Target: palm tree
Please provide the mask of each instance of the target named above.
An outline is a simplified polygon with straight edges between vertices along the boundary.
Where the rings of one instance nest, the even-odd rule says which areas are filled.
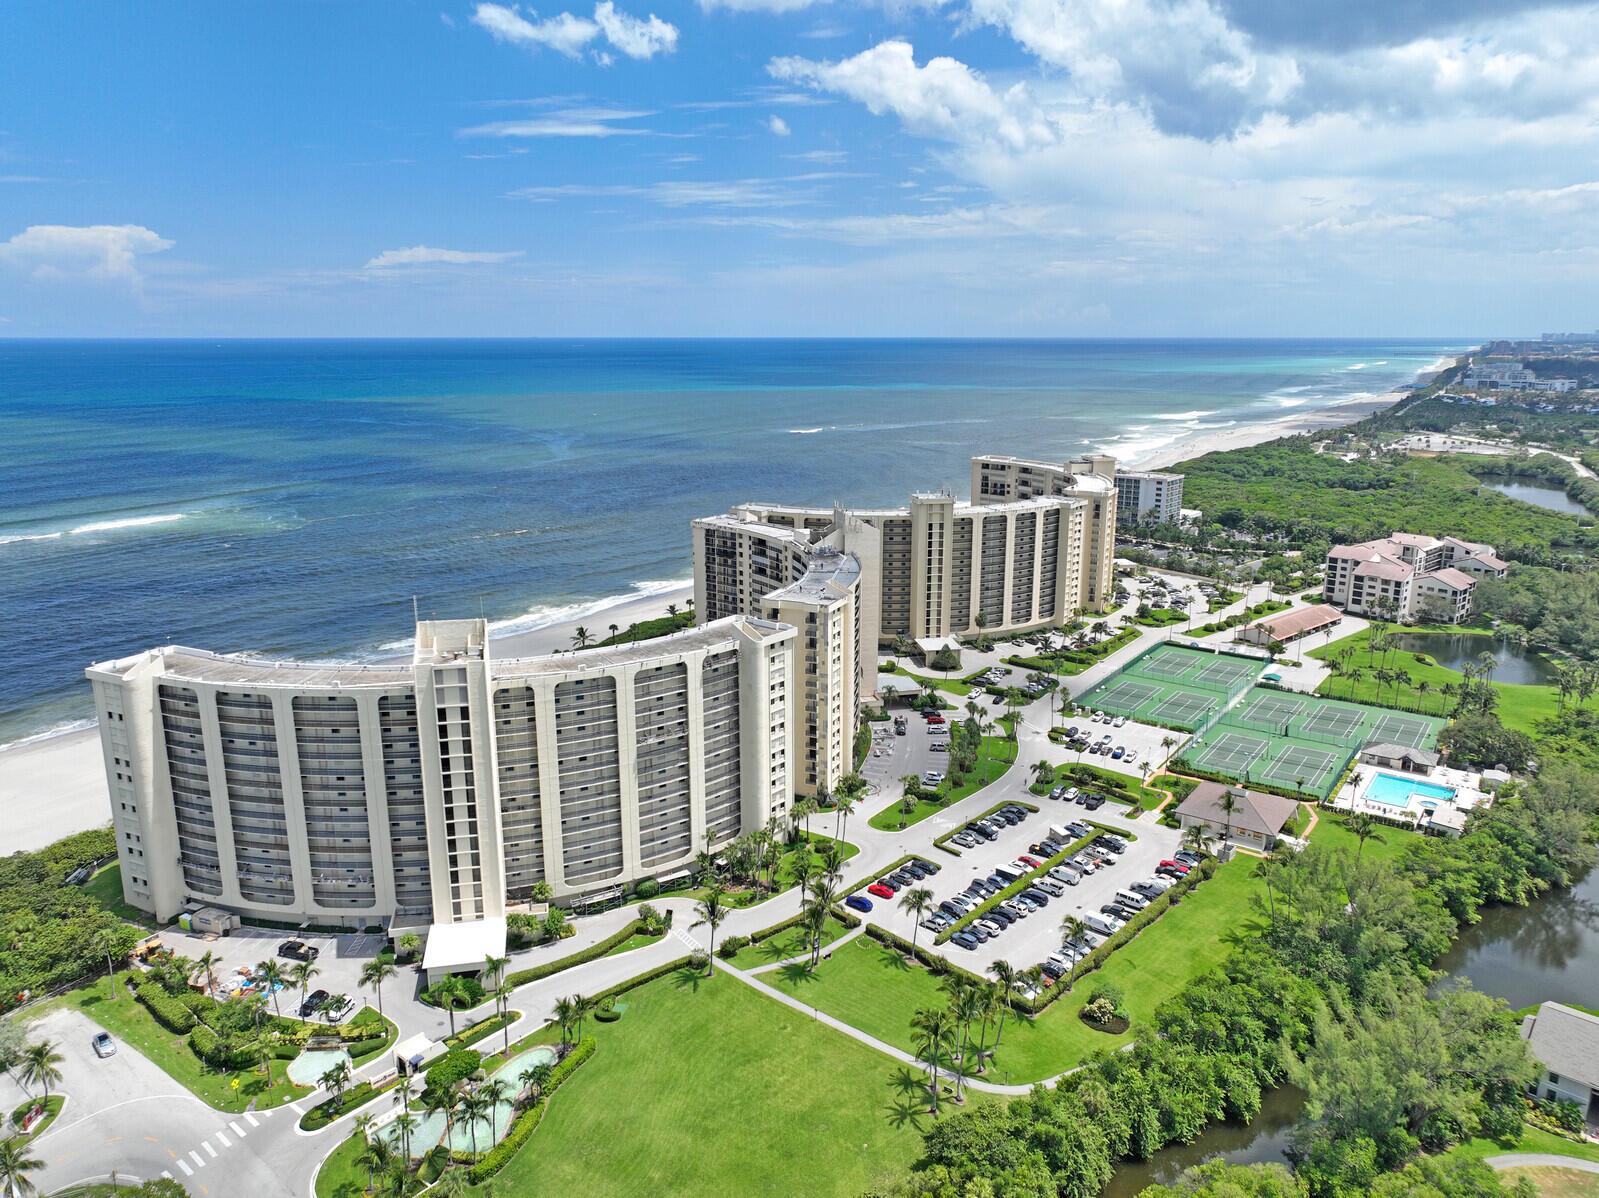
[[[317,1081],[319,1085],[330,1092],[335,1108],[337,1107],[341,1096],[351,1080],[351,1070],[348,1061],[340,1060],[322,1074]]]
[[[1212,837],[1206,828],[1201,824],[1195,823],[1185,831],[1182,841],[1183,849],[1198,854],[1205,854],[1209,852],[1212,846]]]
[[[1018,971],[1006,961],[997,959],[989,967],[989,971],[998,986],[1003,990],[1005,1001],[1001,1008],[999,1022],[993,1048],[997,1051],[1003,1029],[1004,1016],[1010,1005],[1009,1001],[1019,977]]]
[[[911,960],[915,960],[916,941],[922,917],[932,908],[934,895],[930,888],[917,887],[907,890],[897,903],[900,909],[909,912],[913,920],[912,953]]]
[[[25,1198],[38,1192],[37,1188],[29,1175],[43,1169],[46,1163],[41,1159],[29,1156],[27,1151],[29,1142],[21,1137],[0,1140],[0,1193]]]
[[[498,1080],[491,1080],[484,1083],[479,1089],[479,1093],[488,1100],[488,1110],[491,1126],[491,1145],[497,1141],[497,1108],[500,1103],[506,1101],[508,1090],[506,1083]]]
[[[42,1086],[44,1099],[48,1099],[51,1085],[62,1081],[62,1073],[57,1067],[65,1059],[56,1049],[55,1042],[43,1040],[25,1046],[22,1055],[20,1077],[25,1084]]]
[[[454,1036],[456,1031],[455,1018],[459,1003],[467,999],[467,992],[463,980],[457,975],[451,974],[429,988],[429,993],[433,1000],[446,1009],[450,1025],[450,1036]]]
[[[302,1006],[305,1003],[310,983],[321,971],[312,961],[301,961],[291,966],[288,972],[289,982],[300,990]]]
[[[271,996],[275,1015],[281,1018],[278,994],[286,979],[282,968],[275,959],[268,959],[257,964],[254,970],[255,978]]]
[[[1229,841],[1231,832],[1231,816],[1238,810],[1240,803],[1238,797],[1232,789],[1225,789],[1217,802],[1217,806],[1224,816],[1224,828],[1223,841]]]
[[[194,972],[200,975],[204,979],[207,993],[211,998],[215,996],[216,979],[215,968],[219,961],[217,954],[208,950],[195,961]]]
[[[383,1008],[381,988],[385,981],[397,975],[398,969],[391,959],[379,957],[366,962],[361,969],[358,983],[360,987],[373,989],[380,1015],[383,1016]]]
[[[1360,859],[1365,841],[1371,839],[1383,844],[1384,838],[1379,831],[1380,823],[1373,815],[1363,812],[1356,812],[1348,816],[1345,821],[1348,831],[1357,838],[1357,863]]]
[[[587,626],[579,625],[574,629],[571,639],[576,649],[584,649],[593,643],[594,638]]]
[[[810,968],[814,969],[819,962],[821,946],[826,929],[833,897],[832,887],[824,881],[816,887],[813,900],[804,910],[804,924],[809,938],[810,950]]]
[[[410,1161],[411,1135],[418,1123],[417,1118],[408,1111],[404,1111],[392,1121],[400,1136],[402,1160]]]
[[[489,955],[484,959],[484,971],[493,982],[497,984],[501,979],[504,970],[510,962],[510,956],[500,957]]]
[[[679,606],[675,603],[669,603],[666,609],[668,616],[675,618],[679,613]]]
[[[509,999],[514,996],[515,988],[509,980],[503,980],[492,993],[502,1020],[503,1046],[505,1052],[509,1054],[509,1029],[511,1022],[508,1017],[508,1009]]]
[[[375,1179],[377,1174],[385,1171],[393,1159],[393,1149],[381,1135],[368,1138],[359,1160],[368,1169],[369,1181],[367,1188],[369,1192],[375,1190]]]
[[[1064,942],[1079,941],[1089,930],[1085,922],[1074,914],[1067,914],[1062,921],[1061,926]],[[1072,991],[1081,958],[1074,948],[1072,965],[1068,980],[1068,992]]]
[[[614,641],[620,630],[618,624],[612,623],[608,625],[609,638]]]
[[[554,1067],[542,1061],[522,1071],[518,1080],[529,1089],[530,1101],[535,1101],[542,1095],[544,1086],[547,1084]]]
[[[709,930],[709,939],[707,977],[713,970],[716,931],[730,912],[724,904],[724,892],[719,885],[713,885],[696,907],[697,918],[691,927],[707,926]]]
[[[1037,784],[1048,787],[1055,779],[1055,768],[1048,760],[1041,759],[1036,762],[1032,768]]]
[[[571,998],[561,998],[556,1001],[553,1013],[554,1018],[561,1030],[561,1039],[563,1043],[570,1042],[571,1038],[570,1032],[576,1021],[576,1011]]]
[[[573,1015],[575,1022],[577,1039],[581,1041],[582,1026],[585,1019],[597,1009],[598,1004],[596,1000],[580,995],[573,995],[571,1000]]]
[[[463,1118],[468,1123],[473,1155],[477,1156],[479,1152],[477,1134],[477,1126],[482,1117],[489,1112],[490,1106],[483,1091],[474,1089],[461,1094],[459,1106]]]
[[[911,1026],[917,1037],[917,1051],[927,1065],[929,1076],[929,1088],[931,1099],[931,1112],[936,1115],[938,1110],[938,1092],[937,1073],[944,1043],[953,1029],[953,1018],[945,1007],[922,1009],[912,1017]]]

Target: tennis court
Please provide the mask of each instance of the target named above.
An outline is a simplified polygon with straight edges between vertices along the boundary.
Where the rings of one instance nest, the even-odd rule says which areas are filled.
[[[1257,686],[1186,748],[1181,759],[1196,768],[1249,783],[1264,783],[1326,799],[1353,757],[1369,743],[1394,743],[1416,748],[1433,748],[1443,720],[1315,696],[1285,693]]]
[[[1137,720],[1190,731],[1201,725],[1255,679],[1264,668],[1264,661],[1197,650],[1182,646],[1161,643],[1130,663],[1126,667],[1078,697],[1079,706],[1121,715]]]

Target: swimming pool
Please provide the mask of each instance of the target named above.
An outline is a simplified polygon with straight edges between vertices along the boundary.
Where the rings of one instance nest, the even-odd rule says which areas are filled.
[[[1435,806],[1440,802],[1453,802],[1457,794],[1454,788],[1440,784],[1378,772],[1372,778],[1363,797],[1369,801],[1406,810],[1419,801],[1422,806]]]

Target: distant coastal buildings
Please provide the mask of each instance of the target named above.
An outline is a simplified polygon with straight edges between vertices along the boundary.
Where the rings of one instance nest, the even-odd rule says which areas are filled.
[[[202,905],[273,924],[423,930],[472,925],[435,942],[499,955],[506,915],[545,882],[558,900],[613,900],[645,878],[667,883],[685,878],[696,856],[788,816],[796,796],[832,794],[855,767],[855,740],[881,648],[931,656],[972,638],[1062,625],[1109,602],[1120,486],[1114,459],[1099,456],[1058,464],[1003,457],[973,458],[973,500],[927,491],[892,509],[805,508],[754,502],[692,522],[697,627],[653,639],[531,658],[495,658],[484,620],[419,621],[409,664],[349,665],[275,661],[167,645],[89,667],[126,901],[163,919]],[[1159,483],[1163,502],[1174,475],[1140,477],[1138,488]]]
[[[1503,577],[1508,568],[1490,545],[1395,531],[1390,537],[1356,544],[1334,546],[1327,554],[1323,594],[1327,603],[1352,614],[1377,616],[1402,622],[1460,623],[1469,616],[1477,577]]]

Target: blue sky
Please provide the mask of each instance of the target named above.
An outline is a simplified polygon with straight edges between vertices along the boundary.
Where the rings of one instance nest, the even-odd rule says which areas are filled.
[[[382,2],[110,5],[19,0],[0,13],[0,336],[593,335],[1478,335],[1599,326],[1599,6],[1510,0],[898,0],[602,0],[597,6]]]

